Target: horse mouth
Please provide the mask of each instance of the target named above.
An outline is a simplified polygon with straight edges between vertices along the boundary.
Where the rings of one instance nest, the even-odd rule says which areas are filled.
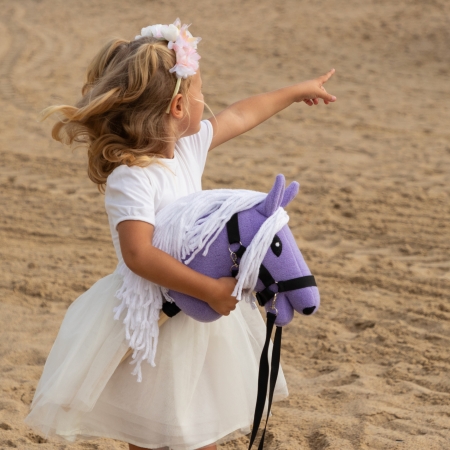
[[[310,307],[308,307],[303,309],[302,312],[305,315],[310,315],[315,311],[316,307],[314,306]]]

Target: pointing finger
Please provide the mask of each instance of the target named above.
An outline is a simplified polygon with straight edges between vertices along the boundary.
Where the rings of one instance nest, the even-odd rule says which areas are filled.
[[[320,77],[319,76],[319,80],[322,82],[320,83],[324,83],[329,80],[330,77],[335,73],[335,69],[334,68],[329,71],[329,72],[324,75]]]

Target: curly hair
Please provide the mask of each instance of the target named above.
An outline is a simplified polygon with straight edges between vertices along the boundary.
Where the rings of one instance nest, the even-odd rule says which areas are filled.
[[[175,51],[167,49],[167,42],[146,37],[135,41],[116,39],[107,43],[94,58],[87,69],[86,80],[82,90],[82,97],[75,106],[65,105],[50,106],[43,111],[43,120],[55,113],[59,113],[59,120],[53,127],[52,138],[67,144],[77,143],[88,144],[88,176],[98,187],[100,191],[104,191],[107,177],[118,166],[124,164],[131,166],[147,166],[163,155],[168,143],[176,139],[176,131],[170,118],[165,111],[170,102],[177,80],[169,71],[176,63]],[[190,77],[182,80],[179,93],[187,95],[191,81]]]

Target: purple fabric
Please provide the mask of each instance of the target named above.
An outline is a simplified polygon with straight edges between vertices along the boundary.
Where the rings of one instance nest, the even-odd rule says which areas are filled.
[[[244,246],[248,247],[252,239],[266,219],[274,213],[279,206],[285,207],[298,194],[299,186],[298,182],[293,182],[285,190],[285,180],[283,175],[277,175],[274,185],[264,201],[255,207],[238,213],[241,241]],[[277,234],[282,243],[282,253],[277,257],[270,248],[264,258],[263,263],[276,281],[287,280],[311,274],[288,226],[286,224]],[[302,314],[310,314],[317,311],[320,303],[320,297],[317,287],[308,287],[278,294],[275,305],[278,312],[276,325],[283,326],[289,323],[293,318],[294,310]],[[218,236],[210,248],[206,257],[199,253],[188,266],[199,272],[214,278],[231,276],[230,270],[232,263],[230,257],[227,231],[225,228]],[[168,292],[180,309],[188,315],[202,322],[208,322],[216,320],[221,317],[206,303],[190,296],[173,291]],[[264,285],[259,279],[255,291],[264,290]],[[272,300],[265,305],[265,309],[271,312]],[[270,289],[277,293],[277,287],[274,283]]]

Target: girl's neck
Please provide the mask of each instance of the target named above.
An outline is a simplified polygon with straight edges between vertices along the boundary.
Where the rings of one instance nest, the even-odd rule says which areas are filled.
[[[176,141],[168,143],[168,144],[165,151],[162,156],[167,159],[172,159],[174,158],[174,154],[176,142],[174,142]]]

